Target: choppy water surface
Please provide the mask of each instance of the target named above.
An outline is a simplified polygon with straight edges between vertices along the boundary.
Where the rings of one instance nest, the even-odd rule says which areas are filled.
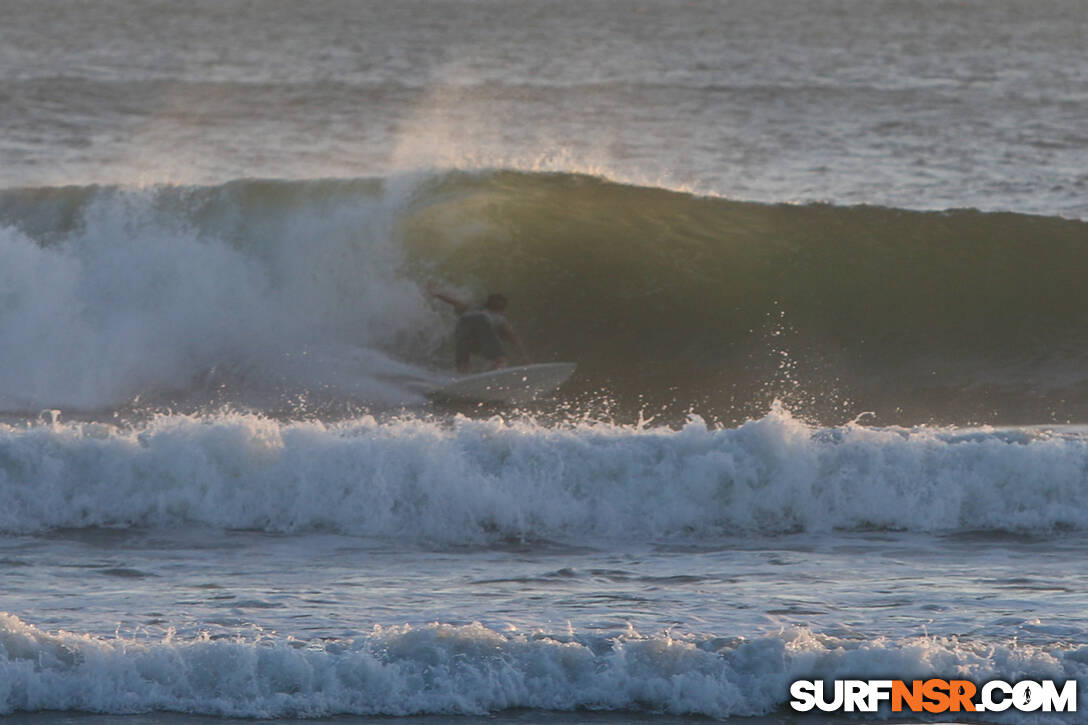
[[[0,710],[11,722],[92,724],[125,716],[130,724],[396,717],[406,722],[663,723],[705,717],[789,723],[788,685],[797,678],[1077,679],[1087,702],[1088,389],[1085,285],[1088,83],[1085,5],[1058,1],[487,2],[6,2],[0,33]],[[429,282],[470,300],[500,289],[535,361],[576,360],[579,371],[556,395],[519,408],[437,405],[426,396],[450,370],[452,315],[425,293]],[[997,722],[1083,722],[1081,715],[1004,715]]]

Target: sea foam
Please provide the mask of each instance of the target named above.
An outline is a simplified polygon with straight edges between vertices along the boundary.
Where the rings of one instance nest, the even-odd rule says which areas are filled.
[[[514,708],[557,710],[638,710],[719,717],[766,714],[787,704],[789,683],[798,678],[924,678],[936,671],[975,681],[1037,679],[1088,681],[1088,649],[994,645],[944,638],[850,640],[796,628],[767,636],[729,639],[643,635],[632,630],[617,636],[555,635],[538,632],[498,632],[478,624],[376,627],[367,635],[350,640],[309,642],[265,634],[248,640],[102,638],[66,632],[46,633],[12,615],[0,615],[0,712],[66,710],[121,714],[155,710],[241,717],[321,717],[335,715],[479,714]],[[1046,717],[1005,713],[993,719],[1005,722],[1047,722]],[[1067,715],[1049,717],[1052,722],[1076,722]]]
[[[868,428],[860,425],[812,428],[778,406],[762,418],[734,428],[715,428],[694,417],[680,429],[584,423],[548,426],[528,420],[403,418],[381,421],[369,416],[338,423],[284,422],[236,412],[201,416],[165,415],[128,429],[97,423],[48,423],[0,428],[0,532],[29,533],[64,527],[178,527],[192,524],[280,532],[325,531],[443,545],[514,539],[574,542],[713,542],[735,534],[877,528],[940,532],[987,530],[1039,532],[1088,527],[1088,505],[1083,494],[1088,466],[1088,435],[1075,431]]]

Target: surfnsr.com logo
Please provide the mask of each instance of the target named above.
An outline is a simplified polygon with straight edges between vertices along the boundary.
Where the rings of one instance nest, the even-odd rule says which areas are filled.
[[[790,690],[792,708],[799,712],[808,712],[815,708],[825,712],[877,712],[883,703],[888,703],[892,712],[936,713],[955,712],[1000,712],[1011,709],[1023,712],[1076,712],[1077,684],[1075,680],[1067,680],[1060,686],[1052,680],[1009,682],[995,680],[976,686],[972,681],[962,680],[929,679],[925,680],[835,680],[830,688],[821,680],[799,680],[792,683]]]

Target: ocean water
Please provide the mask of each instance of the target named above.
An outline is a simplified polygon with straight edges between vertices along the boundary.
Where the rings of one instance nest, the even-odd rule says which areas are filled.
[[[0,718],[39,725],[203,725],[234,722],[681,723],[716,719],[758,725],[892,719],[793,715],[788,687],[795,679],[1073,679],[1088,703],[1088,336],[1088,6],[1078,0],[668,0],[123,1],[0,0],[0,638]],[[471,300],[501,289],[534,361],[577,361],[577,374],[554,394],[518,407],[436,404],[426,394],[451,372],[453,315],[425,292],[431,282]],[[1083,713],[1007,713],[982,722],[1086,723]]]

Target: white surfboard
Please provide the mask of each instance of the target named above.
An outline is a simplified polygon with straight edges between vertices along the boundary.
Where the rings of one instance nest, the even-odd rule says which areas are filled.
[[[576,363],[542,363],[501,369],[460,377],[430,393],[432,397],[456,401],[498,403],[505,402],[524,402],[542,394],[553,391],[570,378],[576,368]]]

